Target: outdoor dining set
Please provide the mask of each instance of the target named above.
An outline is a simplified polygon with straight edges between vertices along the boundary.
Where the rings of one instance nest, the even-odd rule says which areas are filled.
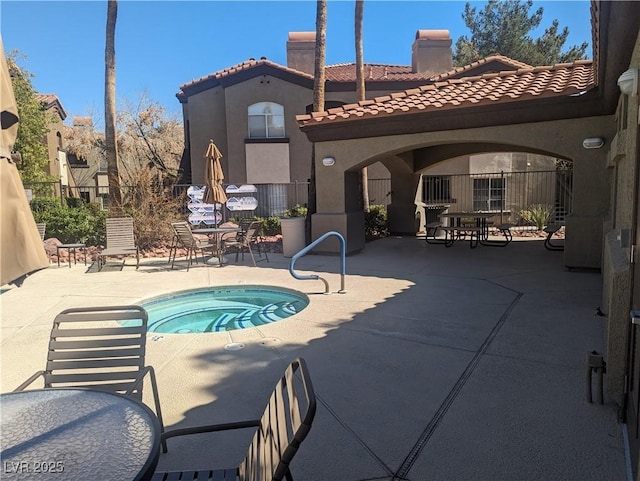
[[[34,374],[13,391],[0,394],[0,418],[2,479],[44,479],[57,480],[80,479],[100,479],[104,481],[194,479],[255,481],[265,479],[291,479],[289,464],[308,433],[315,415],[316,399],[305,361],[300,357],[290,362],[277,382],[261,418],[228,423],[169,430],[164,427],[161,408],[161,399],[153,367],[144,364],[148,314],[141,306],[122,306],[66,309],[55,317],[50,337],[45,369]],[[171,448],[168,439],[178,436],[248,428],[256,430],[246,455],[238,467],[179,473],[160,473],[155,470],[161,454]],[[150,380],[153,397],[153,409],[142,403],[143,380]],[[42,389],[26,389],[40,378],[44,381]]]
[[[469,241],[470,248],[476,248],[478,244],[486,246],[498,246],[503,247],[509,244],[513,238],[511,229],[514,225],[507,223],[501,223],[495,227],[499,235],[505,239],[489,239],[490,231],[490,224],[489,219],[496,216],[496,212],[484,212],[476,211],[474,212],[447,212],[440,214],[440,221],[438,221],[427,224],[425,240],[430,244],[442,244],[446,247],[451,247],[457,241]],[[438,237],[438,232],[444,232],[444,237]]]

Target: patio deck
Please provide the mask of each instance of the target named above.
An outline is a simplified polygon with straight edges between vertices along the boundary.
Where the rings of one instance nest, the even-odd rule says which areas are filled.
[[[469,249],[465,242],[448,249],[416,239],[393,237],[367,244],[364,253],[347,258],[346,294],[324,295],[321,281],[297,281],[287,273],[289,259],[270,253],[270,263],[232,265],[170,270],[165,260],[143,259],[138,271],[130,264],[118,273],[77,266],[54,266],[29,278],[21,288],[12,288],[1,293],[2,392],[11,390],[44,365],[48,338],[53,315],[68,307],[130,303],[166,292],[197,287],[245,284],[266,284],[293,288],[310,295],[310,307],[291,318],[262,327],[230,332],[232,340],[247,345],[240,351],[226,351],[229,334],[148,335],[147,363],[155,366],[166,427],[171,428],[259,417],[272,388],[288,361],[297,356],[306,358],[319,402],[314,426],[291,466],[298,481],[433,480],[625,480],[627,475],[623,436],[616,405],[605,395],[605,405],[585,403],[585,356],[589,350],[604,351],[605,319],[594,315],[601,298],[600,274],[568,271],[562,266],[562,253],[546,251],[541,240],[515,240],[508,247]],[[169,453],[161,455],[159,469],[235,465],[244,454],[252,432],[169,440]],[[300,273],[325,273],[333,292],[340,288],[338,258],[309,255],[295,264]]]

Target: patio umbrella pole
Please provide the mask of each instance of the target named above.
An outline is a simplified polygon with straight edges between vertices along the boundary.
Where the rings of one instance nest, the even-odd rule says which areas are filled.
[[[227,350],[234,351],[243,349],[246,346],[242,343],[238,343],[233,341],[230,331],[226,330],[227,333],[229,341],[224,347],[226,351]]]

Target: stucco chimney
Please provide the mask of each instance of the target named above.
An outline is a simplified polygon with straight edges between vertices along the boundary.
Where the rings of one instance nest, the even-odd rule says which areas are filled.
[[[314,75],[315,32],[290,32],[288,37],[287,46],[287,66],[302,72],[308,73]]]
[[[418,73],[443,73],[452,69],[452,41],[450,35],[449,30],[417,30],[415,41],[412,47],[412,71]]]

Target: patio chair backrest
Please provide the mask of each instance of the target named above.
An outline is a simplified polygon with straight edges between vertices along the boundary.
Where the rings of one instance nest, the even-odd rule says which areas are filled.
[[[134,233],[133,218],[129,217],[123,217],[119,218],[106,218],[106,247],[110,249],[136,249]]]
[[[172,223],[172,227],[177,238],[179,243],[183,245],[186,248],[193,248],[197,244],[188,222],[185,221],[181,222]]]
[[[42,241],[43,240],[45,239],[46,223],[37,223],[37,228]]]
[[[248,243],[253,242],[259,233],[263,225],[262,221],[253,221],[247,228],[244,237],[245,242]]]
[[[44,375],[45,388],[70,386],[93,388],[123,394],[130,388],[144,366],[148,313],[141,306],[115,306],[108,307],[73,308],[62,311],[54,320],[50,337],[46,368]],[[141,389],[133,393],[136,397],[141,398]]]
[[[274,389],[243,463],[239,466],[239,481],[282,480],[289,471],[289,466],[300,445],[309,432],[316,410],[316,399],[304,359],[298,358],[290,364]]]

